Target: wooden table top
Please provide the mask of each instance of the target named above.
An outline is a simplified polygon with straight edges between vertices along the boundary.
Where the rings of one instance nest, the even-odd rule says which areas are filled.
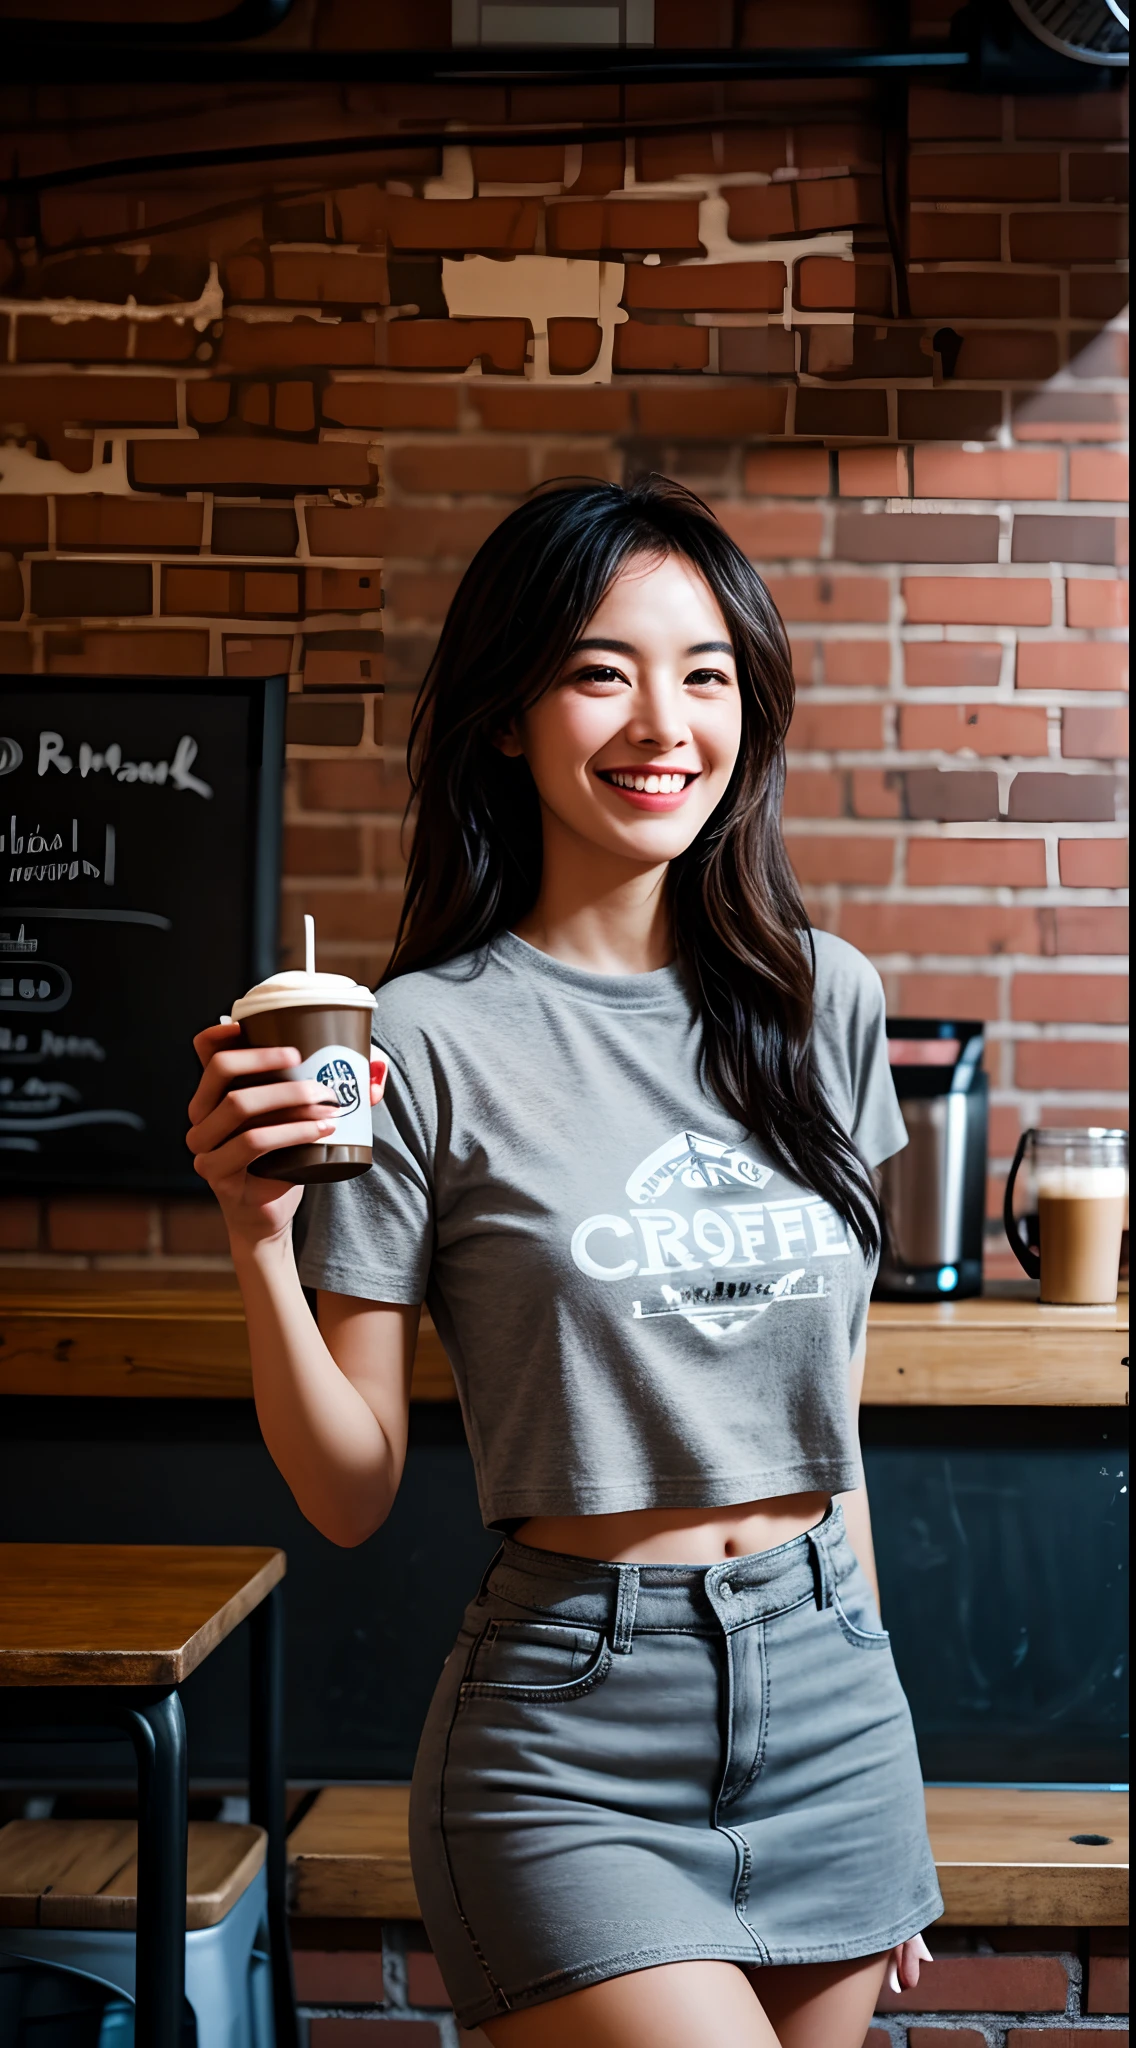
[[[285,1554],[277,1549],[246,1546],[216,1546],[1,1543],[0,1548],[0,1686],[126,1686],[179,1684],[256,1608],[286,1572]]]
[[[226,1272],[68,1271],[0,1269],[0,1395],[52,1395],[250,1398],[252,1389],[243,1307],[236,1281]],[[1036,1301],[1026,1283],[1003,1285],[981,1298],[954,1302],[870,1304],[866,1405],[977,1405],[1124,1406],[1128,1398],[1128,1295],[1106,1308],[1050,1308]],[[453,1377],[436,1331],[424,1314],[415,1363],[413,1398],[430,1401],[455,1399]]]

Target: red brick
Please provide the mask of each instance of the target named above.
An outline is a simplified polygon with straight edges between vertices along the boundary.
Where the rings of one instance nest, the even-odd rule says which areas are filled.
[[[523,493],[529,482],[528,450],[524,447],[489,445],[468,438],[460,443],[432,444],[406,444],[392,449],[389,459],[390,476],[403,490],[432,494],[471,493],[482,495]]]
[[[1128,853],[1126,841],[1121,839],[1079,840],[1061,839],[1058,846],[1060,882],[1065,887],[1108,888],[1125,888],[1128,880]]]
[[[1123,1090],[1128,1086],[1128,1058],[1126,1045],[1099,1041],[1079,1042],[1064,1040],[1022,1042],[1015,1047],[1014,1084],[1022,1089]],[[1021,2004],[1018,2009],[1058,2009],[1055,2005],[1047,2008],[1030,2007]]]
[[[534,249],[540,209],[535,201],[518,197],[470,200],[414,199],[394,197],[389,200],[389,237],[392,250],[452,251],[456,254],[479,251],[516,253]]]
[[[200,502],[135,499],[127,496],[60,496],[56,502],[56,533],[57,545],[101,551],[116,549],[168,550],[198,548],[201,539],[203,508]],[[14,501],[0,499],[0,506]]]
[[[325,1951],[297,1948],[292,1952],[297,1996],[303,2004],[336,2005],[370,2003],[380,2005],[384,2002],[383,1959],[381,1950],[359,1950]],[[385,2036],[377,2035],[380,2044]]]
[[[24,315],[14,324],[19,361],[115,361],[126,359],[132,324],[125,320],[94,319],[63,322],[55,322],[49,316]],[[191,349],[196,343],[196,334],[191,330]]]
[[[306,513],[308,547],[314,556],[382,556],[386,553],[390,532],[390,512],[384,507],[337,507],[307,506]]]
[[[304,810],[359,813],[402,811],[409,793],[405,771],[376,759],[355,759],[340,761],[309,761],[302,764],[299,777]]]
[[[979,381],[1015,382],[1040,381],[1055,375],[1060,367],[1058,336],[1053,332],[1023,329],[1005,331],[987,330],[965,333],[953,373],[960,379]]]
[[[857,818],[898,818],[902,811],[899,776],[892,771],[875,768],[856,769],[851,776],[851,809]]]
[[[355,826],[327,826],[288,824],[284,833],[284,872],[291,876],[356,875],[362,871],[362,843],[359,828]]]
[[[290,432],[310,432],[315,426],[314,386],[306,380],[287,380],[276,387],[274,414],[277,429]]]
[[[228,381],[215,380],[208,382],[190,382],[187,387],[187,416],[193,422],[200,425],[218,424],[228,418],[232,388]]]
[[[407,1955],[407,1994],[410,2005],[422,2007],[449,2007],[450,2002],[436,1957],[429,1951],[410,1950]]]
[[[1068,624],[1073,627],[1121,628],[1128,624],[1128,589],[1126,584],[1117,580],[1069,578],[1066,584],[1066,614]]]
[[[367,447],[356,444],[327,442],[316,444],[256,438],[215,436],[196,441],[140,441],[132,444],[131,459],[135,484],[144,489],[264,488],[281,490],[374,489],[376,478]]]
[[[460,581],[460,571],[430,573],[390,569],[387,574],[386,587],[390,607],[401,621],[419,620],[440,623],[449,607]]]
[[[866,389],[854,390],[805,387],[798,390],[795,417],[795,430],[810,436],[859,438],[868,435],[886,435],[888,428],[887,394],[884,390]]]
[[[358,321],[330,322],[299,316],[289,321],[251,321],[232,318],[226,320],[218,352],[218,362],[234,369],[306,368],[321,365],[368,367],[376,363],[376,340],[383,330],[375,324]]]
[[[0,1199],[0,1249],[7,1251],[36,1251],[40,1241],[40,1204],[35,1198],[5,1197]]]
[[[1089,202],[1111,199],[1121,201],[1127,199],[1129,171],[1128,153],[1110,151],[1087,154],[1072,152],[1069,158],[1069,196],[1075,202]]]
[[[967,642],[910,642],[903,645],[905,680],[908,687],[961,687],[996,686],[1000,679],[1003,648],[997,643]]]
[[[827,452],[821,448],[786,447],[754,450],[747,455],[745,467],[745,490],[755,495],[782,495],[816,497],[827,496],[829,488],[829,460]]]
[[[897,424],[900,438],[912,440],[989,440],[996,437],[1001,423],[1002,402],[1000,392],[903,389],[898,391]]]
[[[825,232],[842,227],[877,224],[883,221],[883,205],[880,179],[877,175],[869,177],[812,178],[793,182],[786,188],[792,193],[800,232],[807,234]]]
[[[1123,975],[1097,975],[1078,973],[1063,975],[1016,975],[1011,983],[1011,1015],[1014,1020],[1044,1023],[1066,1023],[1123,1024],[1128,1021],[1128,994],[1127,977]]]
[[[1065,1104],[1050,1106],[1043,1103],[1040,1107],[1037,1120],[1040,1126],[1052,1128],[1070,1127],[1079,1129],[1106,1128],[1129,1129],[1129,1112],[1127,1107],[1116,1104],[1098,1105],[1090,1101],[1073,1105]],[[1084,2048],[1084,2035],[1081,2034],[1074,2048]],[[1124,2037],[1121,2033],[1118,2038],[1125,2048]]]
[[[1044,562],[1113,565],[1123,560],[1126,549],[1127,523],[1112,518],[1072,514],[1025,514],[1020,512],[1014,517],[1011,559],[1015,562]]]
[[[251,616],[294,616],[300,611],[299,592],[299,577],[296,572],[260,571],[249,569],[244,574],[244,611]]]
[[[992,201],[997,199],[1042,200],[1060,198],[1060,158],[1056,153],[1044,154],[997,152],[942,155],[912,155],[909,173],[909,187],[913,199]]]
[[[1015,132],[1019,139],[1082,139],[1095,143],[1124,139],[1128,132],[1128,113],[1125,95],[1086,93],[1059,96],[1023,97],[1014,101]]]
[[[892,280],[890,267],[883,264],[823,256],[810,256],[799,261],[795,267],[794,302],[802,310],[851,310],[888,315],[892,309]]]
[[[215,1202],[188,1201],[163,1204],[161,1219],[163,1248],[166,1253],[178,1256],[207,1256],[228,1255],[229,1239],[223,1216]]]
[[[990,319],[1044,318],[1058,315],[1060,307],[1060,283],[1056,275],[1022,273],[1017,275],[1007,270],[978,272],[913,272],[909,280],[912,314],[917,318],[955,320],[971,317]]]
[[[141,1252],[149,1250],[151,1231],[151,1209],[147,1202],[124,1197],[103,1195],[96,1197],[54,1197],[48,1206],[48,1244],[51,1251],[93,1254]]]
[[[302,916],[306,911],[315,914],[322,944],[346,942],[371,943],[394,936],[401,906],[400,889],[371,884],[362,888],[331,885],[325,888],[306,880],[297,891],[286,890],[282,904],[282,945],[285,955],[299,952],[303,933]]]
[[[87,629],[80,633],[48,633],[45,637],[45,664],[48,674],[109,675],[165,675],[188,676],[209,674],[209,633],[184,630],[148,630],[126,631]]]
[[[1050,213],[1011,214],[1009,224],[1010,254],[1013,261],[1038,262],[1047,264],[1114,260],[1123,258],[1127,249],[1126,222],[1122,213],[1063,211]]]
[[[1017,651],[1017,687],[1021,689],[1100,690],[1124,691],[1128,686],[1128,648],[1120,642],[1099,642],[1047,641],[1043,642],[1020,642]]]
[[[828,686],[886,687],[890,677],[891,651],[889,643],[882,640],[846,640],[823,642],[824,681]]]
[[[843,777],[829,770],[806,769],[794,766],[788,772],[783,809],[786,817],[837,817],[843,814]]]
[[[874,2028],[869,2029],[864,2039],[863,2048],[891,2048],[891,2037],[882,2029]]]
[[[814,122],[809,118],[795,130],[793,160],[800,169],[828,169],[840,166],[867,165],[878,167],[880,155],[879,129],[871,122]],[[838,24],[843,32],[848,26],[848,12],[830,12],[828,26]],[[751,164],[743,168],[780,168],[788,159],[783,153],[774,165]],[[809,23],[823,19],[819,10],[812,8],[804,19]],[[763,26],[768,34],[768,24],[753,23],[758,33]]]
[[[238,408],[240,416],[246,423],[256,427],[266,427],[270,424],[272,394],[269,385],[263,381],[243,385],[239,393]]]
[[[1000,981],[993,975],[926,975],[903,975],[899,982],[895,1006],[888,1004],[893,1014],[911,1017],[957,1017],[993,1021],[999,1018]],[[1012,1153],[1020,1130],[1020,1121],[1016,1111],[1012,1111],[1013,1139],[1008,1145],[1000,1146],[991,1133],[991,1152],[995,1156],[1006,1150]],[[993,1107],[990,1112],[992,1121],[998,1113]]]
[[[280,300],[379,305],[388,301],[386,260],[381,256],[328,251],[276,254],[272,260],[274,295]]]
[[[895,840],[857,835],[812,836],[792,833],[786,842],[792,865],[803,886],[831,883],[850,885],[888,885],[893,875]]]
[[[847,903],[841,911],[841,935],[869,954],[893,953],[930,954],[961,957],[1015,953],[1038,955],[1041,950],[1041,925],[1037,910],[986,905],[892,904]],[[925,2010],[993,2009],[985,1996],[932,2004],[929,1996],[917,2002]]]
[[[13,496],[0,497],[0,546],[46,545],[48,530],[48,505],[45,497]],[[59,501],[60,508],[72,502],[94,502],[64,498]]]
[[[224,673],[228,676],[243,677],[265,676],[289,671],[291,667],[292,645],[291,635],[286,638],[260,634],[252,638],[224,637],[223,644]]]
[[[914,494],[918,497],[978,499],[1012,499],[1055,500],[1060,496],[1060,456],[1055,452],[1033,452],[993,450],[977,452],[935,447],[917,447],[914,452]]]
[[[830,750],[839,751],[881,748],[884,743],[882,706],[867,704],[811,704],[798,704],[793,716],[786,744],[790,749],[803,751]]]
[[[913,2027],[908,2032],[908,2048],[987,2048],[987,2035],[977,2029],[967,2027],[946,2029]],[[997,1209],[989,1212],[1001,1214],[1000,1201]]]
[[[699,236],[698,203],[694,200],[611,199],[605,202],[571,202],[549,205],[546,215],[548,252],[568,256],[618,256],[622,251],[698,256],[702,251]]]
[[[1046,2048],[1085,2048],[1086,2041],[1092,2045],[1093,2033],[1076,2026],[1047,2030]],[[1006,2048],[1036,2048],[1037,2034],[1031,2029],[1011,2027],[1007,2030],[1005,2038]],[[1128,2048],[1127,2033],[1111,2033],[1105,2037],[1110,2048],[1115,2041],[1119,2048]],[[1073,1121],[1063,1109],[1058,1114],[1063,1123]],[[1020,1277],[1016,1268],[1013,1277]]]
[[[865,623],[886,623],[889,612],[889,588],[884,577],[837,575],[773,576],[767,579],[768,589],[784,619],[796,621],[831,621]]]
[[[229,615],[236,608],[234,597],[234,572],[226,568],[185,568],[164,569],[162,580],[162,608],[165,612],[183,615]]]
[[[1092,449],[1072,449],[1069,458],[1069,498],[1074,501],[1088,500],[1092,501],[1127,500],[1129,467],[1127,454],[1116,451]]]
[[[0,631],[0,674],[25,674],[31,670],[34,659],[31,636],[24,632]]]
[[[878,497],[908,496],[908,461],[906,449],[890,448],[841,449],[838,457],[839,489],[842,496]]]
[[[1070,758],[1113,759],[1127,757],[1129,742],[1128,707],[1079,707],[1066,708],[1062,717],[1062,754]]]
[[[763,310],[781,311],[786,278],[784,264],[755,262],[751,263],[628,265],[622,304],[630,309],[750,311]]]
[[[912,138],[957,140],[968,139],[1000,139],[1002,132],[1001,104],[985,95],[970,95],[943,88],[914,85],[910,93],[909,127]]]
[[[893,512],[877,514],[841,510],[837,515],[833,547],[835,559],[868,562],[911,562],[920,563],[995,562],[998,556],[999,521],[996,515],[974,514],[902,514]]]
[[[909,225],[909,254],[914,260],[998,261],[1001,244],[1001,216],[996,213],[928,213],[912,212]]]
[[[1051,621],[1051,586],[1047,580],[1029,578],[960,576],[948,578],[905,578],[902,585],[908,623],[1024,625],[1048,625]]]
[[[744,437],[784,431],[786,390],[775,387],[725,386],[700,390],[672,388],[641,389],[635,396],[640,430],[647,435],[670,439],[699,438],[703,439]]]
[[[598,358],[603,342],[603,331],[599,321],[589,318],[562,317],[548,319],[547,332],[549,368],[554,375],[576,375],[592,367]]]
[[[912,887],[973,886],[1044,887],[1047,876],[1044,841],[996,838],[965,840],[937,836],[933,838],[911,838],[907,848],[907,881]]]
[[[1016,1148],[1021,1132],[1021,1114],[1017,1105],[991,1104],[989,1114],[989,1149],[992,1157],[1010,1158]],[[927,1014],[936,1014],[933,1010]]]
[[[994,820],[999,817],[999,788],[996,774],[986,771],[959,771],[945,772],[936,768],[911,768],[903,776],[908,815],[914,819],[933,819],[941,821],[968,822]]]
[[[1024,821],[1048,822],[1057,821],[1113,822],[1119,785],[1115,778],[1105,775],[1077,775],[1023,771],[1015,776],[1010,786],[1008,805],[1008,817]]]
[[[722,194],[729,206],[729,236],[736,242],[762,241],[799,232],[793,201],[793,186],[790,182],[762,186],[724,187]]]
[[[709,329],[676,323],[644,323],[631,320],[617,327],[614,335],[613,366],[617,372],[658,372],[703,371],[709,363]]]
[[[458,392],[451,387],[429,384],[335,381],[324,390],[322,402],[323,417],[338,424],[353,426],[456,429],[459,419]]]
[[[786,508],[758,509],[736,501],[717,501],[712,508],[727,531],[747,555],[758,560],[802,558],[819,554],[824,523],[820,513]]]
[[[1012,755],[1045,756],[1048,751],[1048,722],[1045,710],[1021,707],[924,704],[900,708],[900,746],[906,750],[971,750],[980,755]]]
[[[460,320],[411,319],[394,321],[389,328],[389,362],[392,369],[463,371],[477,360],[486,371],[517,374],[522,373],[532,332],[529,321],[515,317]]]
[[[1091,1934],[1088,1991],[1085,2009],[1090,2014],[1127,2014],[1129,2010],[1129,1964],[1127,1935],[1107,1930]]]
[[[1099,955],[1126,954],[1128,944],[1128,910],[1122,907],[1095,906],[1080,908],[1058,908],[1054,915],[1055,950],[1058,955]]]
[[[538,482],[591,477],[606,481],[620,483],[623,478],[623,461],[620,451],[609,446],[583,445],[577,440],[538,448],[534,450]]]
[[[1099,323],[1115,317],[1125,309],[1128,303],[1128,277],[1126,272],[1110,270],[1105,272],[1073,272],[1069,280],[1069,304],[1072,317],[1092,320]]]
[[[629,392],[599,387],[559,390],[531,386],[515,390],[496,388],[470,392],[484,428],[528,433],[547,432],[579,433],[624,431],[630,423],[631,401]]]
[[[1071,442],[1114,441],[1124,438],[1127,411],[1119,395],[1106,391],[1071,390],[1058,388],[1021,396],[1015,404],[1013,426],[1015,439],[1019,441]]]

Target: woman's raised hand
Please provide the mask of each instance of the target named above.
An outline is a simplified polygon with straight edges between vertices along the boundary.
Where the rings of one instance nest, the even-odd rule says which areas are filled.
[[[239,1024],[214,1024],[196,1035],[193,1042],[204,1073],[189,1106],[190,1129],[186,1136],[196,1172],[208,1183],[220,1204],[232,1239],[251,1243],[285,1235],[302,1196],[302,1187],[249,1174],[250,1165],[276,1150],[325,1140],[336,1128],[336,1105],[325,1088],[313,1080],[287,1081],[278,1078],[282,1071],[300,1065],[300,1052],[293,1046],[250,1048],[242,1046]],[[372,1107],[382,1098],[382,1080],[373,1066]],[[279,1120],[267,1124],[258,1120],[270,1115]]]

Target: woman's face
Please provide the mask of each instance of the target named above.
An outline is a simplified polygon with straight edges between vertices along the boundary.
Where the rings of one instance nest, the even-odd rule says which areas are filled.
[[[635,558],[619,573],[550,687],[501,742],[504,752],[527,760],[545,813],[569,833],[646,868],[673,860],[691,844],[727,790],[741,744],[742,714],[736,663],[725,618],[706,581],[683,557]]]

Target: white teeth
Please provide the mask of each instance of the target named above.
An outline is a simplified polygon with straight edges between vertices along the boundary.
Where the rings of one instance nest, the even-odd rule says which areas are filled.
[[[645,777],[644,786],[646,793],[660,793],[661,780],[666,780],[669,789],[670,777],[660,778],[656,773]]]
[[[609,778],[614,786],[650,794],[670,794],[679,793],[685,788],[687,777],[683,771],[654,773],[633,773],[622,771],[610,771]]]

